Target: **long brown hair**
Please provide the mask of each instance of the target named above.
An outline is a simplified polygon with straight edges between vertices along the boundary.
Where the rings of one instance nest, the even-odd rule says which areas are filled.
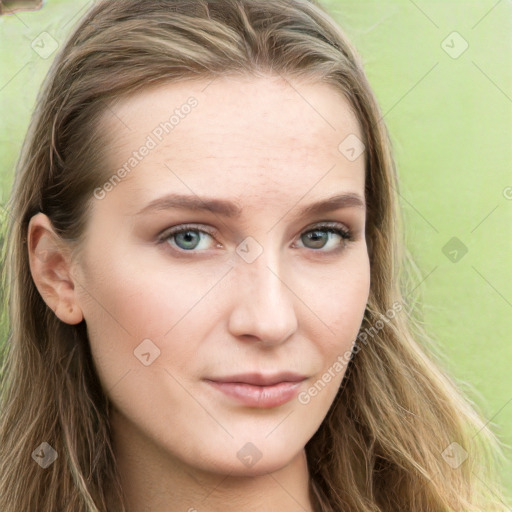
[[[318,512],[422,512],[507,510],[495,470],[502,453],[500,443],[487,426],[476,407],[442,369],[442,361],[415,312],[417,308],[407,289],[415,268],[404,247],[401,216],[397,201],[398,183],[390,139],[378,105],[365,75],[361,59],[336,23],[315,0],[119,0],[98,2],[84,17],[54,61],[43,86],[19,160],[9,204],[9,224],[4,279],[10,329],[3,356],[0,432],[0,508],[1,512],[40,511],[100,512],[125,510],[110,434],[108,399],[102,391],[90,354],[85,322],[71,326],[60,321],[38,293],[30,272],[26,242],[29,219],[37,212],[45,212],[64,241],[79,250],[95,188],[105,183],[107,177],[99,120],[113,99],[158,83],[235,74],[247,76],[278,75],[332,84],[348,99],[360,122],[365,144],[367,220],[367,238],[370,248],[371,290],[358,341],[339,392],[322,425],[306,445],[311,494]],[[34,462],[31,454],[45,441],[57,453],[57,461],[44,469]],[[448,462],[455,454],[468,456],[458,467]]]

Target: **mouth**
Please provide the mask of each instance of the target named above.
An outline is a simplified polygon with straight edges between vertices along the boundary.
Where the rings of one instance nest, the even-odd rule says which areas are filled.
[[[210,386],[219,391],[229,398],[248,407],[261,408],[270,408],[277,407],[286,403],[293,399],[297,395],[298,390],[302,383],[308,377],[298,374],[285,372],[280,374],[264,375],[255,373],[234,375],[229,377],[213,378],[204,379]]]

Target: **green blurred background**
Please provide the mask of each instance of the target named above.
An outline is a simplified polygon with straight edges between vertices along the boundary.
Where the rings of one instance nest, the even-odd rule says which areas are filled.
[[[508,489],[512,489],[512,178],[512,6],[511,0],[453,1],[363,1],[323,0],[323,4],[343,28],[362,56],[367,74],[377,96],[392,137],[401,182],[400,195],[406,223],[408,245],[422,273],[417,284],[423,296],[425,326],[446,357],[446,367],[480,408],[503,443],[509,461],[502,475]],[[0,198],[3,205],[7,201],[18,155],[40,84],[55,54],[54,48],[61,43],[92,2],[81,0],[48,0],[41,10],[0,16]],[[2,325],[0,343],[6,339],[6,327]],[[9,213],[0,207],[3,222]]]

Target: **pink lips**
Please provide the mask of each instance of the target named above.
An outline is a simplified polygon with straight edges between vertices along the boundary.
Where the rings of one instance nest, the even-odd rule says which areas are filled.
[[[256,373],[235,375],[221,378],[205,379],[206,382],[226,395],[240,402],[249,407],[266,408],[272,408],[283,404],[289,401],[295,397],[302,382],[307,378],[301,375],[286,372],[267,376]]]

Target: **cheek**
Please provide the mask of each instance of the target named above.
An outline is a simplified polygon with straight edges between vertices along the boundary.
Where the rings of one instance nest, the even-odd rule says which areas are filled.
[[[92,355],[101,378],[107,387],[112,386],[129,371],[140,371],[141,363],[136,354],[139,347],[149,347],[152,357],[158,354],[153,367],[173,365],[176,369],[185,361],[190,361],[208,326],[201,303],[213,283],[196,273],[184,271],[178,268],[166,267],[162,270],[149,267],[145,270],[136,269],[134,263],[126,259],[113,259],[94,262],[88,276],[84,276],[82,282],[88,283],[86,287],[81,287],[80,300],[86,322]],[[193,321],[198,315],[204,319],[200,322]],[[187,343],[174,343],[179,339],[186,339]],[[171,353],[173,361],[168,360]],[[154,345],[148,344],[148,338]]]
[[[318,312],[319,319],[310,322],[311,328],[307,334],[308,339],[314,342],[316,353],[319,359],[316,373],[306,388],[298,397],[298,401],[311,416],[318,419],[318,426],[332,404],[343,380],[353,353],[354,343],[359,332],[364,315],[369,293],[370,281],[369,267],[363,258],[358,265],[349,267],[335,274],[336,278],[332,276],[328,286],[324,287],[324,294],[310,294],[309,299],[311,309]]]
[[[218,278],[214,276],[206,277],[191,267],[187,269],[180,265],[160,265],[156,267],[153,261],[144,266],[144,257],[131,258],[125,257],[96,260],[90,267],[89,274],[82,279],[88,284],[81,297],[84,305],[86,320],[90,323],[94,323],[105,328],[116,330],[134,339],[144,338],[152,335],[161,338],[179,322],[187,317],[207,294],[209,290]]]
[[[366,251],[359,250],[338,265],[327,268],[325,272],[301,276],[302,289],[299,296],[310,310],[314,313],[317,319],[316,323],[318,327],[317,337],[310,338],[322,340],[328,350],[335,350],[354,340],[357,335],[363,319],[369,295],[370,285],[370,267]],[[317,283],[316,287],[310,284]]]
[[[308,338],[315,341],[316,349],[321,361],[315,380],[304,396],[307,404],[309,399],[315,402],[317,407],[323,410],[329,407],[336,394],[343,379],[352,356],[354,344],[359,332],[363,319],[368,299],[370,284],[369,266],[362,258],[357,266],[347,267],[345,271],[340,271],[337,279],[332,278],[327,291],[323,296],[323,301],[317,303],[316,308],[322,321],[320,330],[308,333]]]

